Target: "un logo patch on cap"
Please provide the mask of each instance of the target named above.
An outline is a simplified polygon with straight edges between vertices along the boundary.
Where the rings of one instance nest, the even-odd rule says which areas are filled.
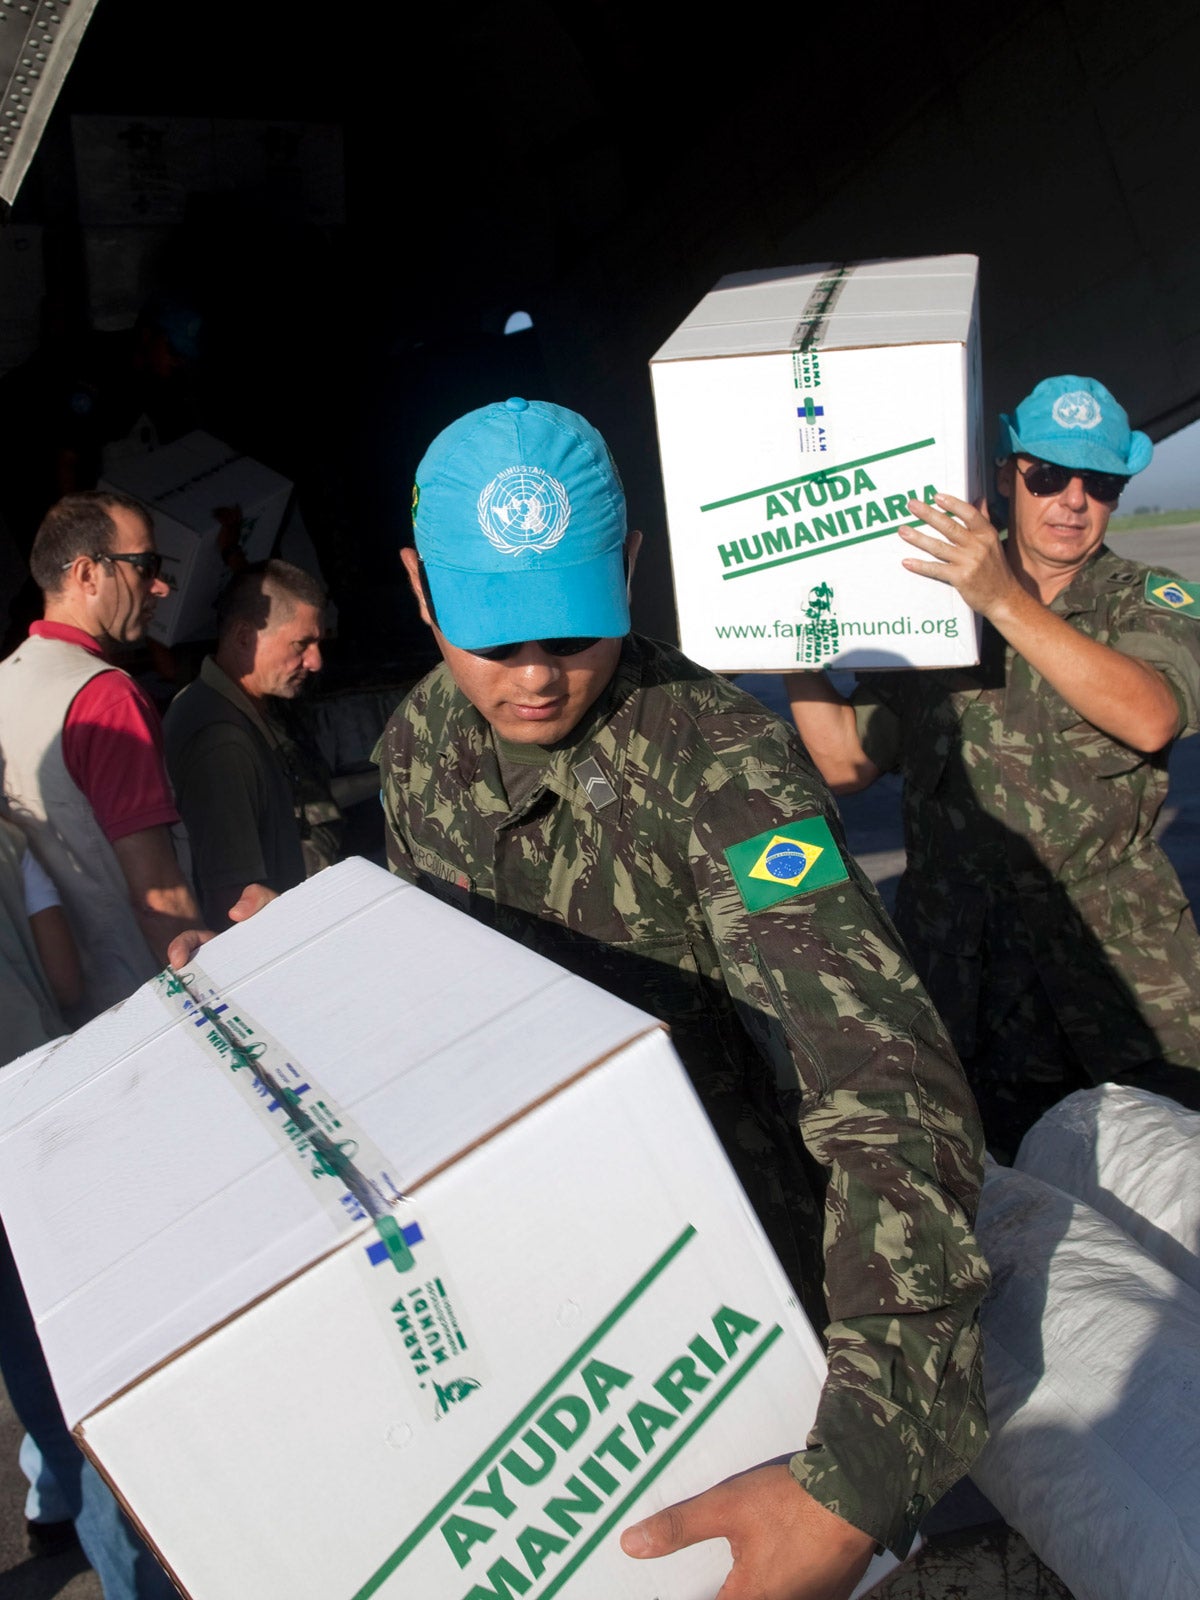
[[[1064,428],[1089,430],[1099,425],[1102,420],[1101,407],[1093,394],[1084,390],[1077,390],[1059,396],[1054,403],[1051,414],[1055,423]]]
[[[561,540],[570,522],[571,508],[567,491],[561,483],[542,468],[530,466],[514,466],[499,473],[480,493],[477,509],[480,528],[491,544],[502,552],[516,555],[525,550],[542,551],[551,549]]]
[[[727,848],[725,855],[746,908],[752,912],[762,910],[791,897],[847,880],[849,872],[824,818],[817,816],[782,825]]]

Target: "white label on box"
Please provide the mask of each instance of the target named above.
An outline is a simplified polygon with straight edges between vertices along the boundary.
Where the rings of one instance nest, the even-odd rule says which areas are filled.
[[[365,1237],[353,1257],[364,1293],[389,1332],[388,1348],[420,1401],[420,1416],[431,1426],[456,1413],[470,1396],[483,1387],[488,1375],[482,1350],[467,1321],[461,1296],[456,1290],[444,1260],[417,1220],[402,1224],[403,1237],[418,1270],[398,1268],[382,1239]],[[405,1202],[404,1217],[411,1216],[411,1208]]]

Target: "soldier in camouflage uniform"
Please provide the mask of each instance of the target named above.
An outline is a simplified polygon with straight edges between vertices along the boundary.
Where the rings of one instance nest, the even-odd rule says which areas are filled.
[[[1196,1102],[1200,1062],[1200,941],[1181,885],[1151,833],[1166,793],[1169,746],[1200,724],[1200,591],[1169,573],[1151,570],[1104,547],[1104,529],[1127,477],[1148,464],[1152,448],[1101,384],[1070,376],[1045,381],[1006,419],[998,488],[1010,500],[1010,534],[1003,546],[982,512],[948,496],[909,509],[952,541],[948,546],[914,531],[907,541],[940,560],[903,562],[909,569],[952,584],[984,618],[981,666],[953,671],[863,674],[850,708],[820,678],[795,676],[790,682],[798,724],[818,764],[838,793],[863,787],[881,771],[903,772],[907,867],[898,892],[897,923],[961,1054],[994,1152],[1007,1156],[1043,1110],[1074,1088],[1121,1076]]]
[[[627,634],[624,497],[602,439],[579,417],[549,405],[513,400],[466,416],[437,438],[418,470],[414,549],[402,555],[445,660],[399,707],[377,750],[394,871],[663,1019],[765,1228],[828,1346],[829,1374],[813,1434],[789,1465],[759,1469],[626,1532],[627,1552],[648,1557],[719,1534],[733,1540],[739,1578],[773,1600],[847,1596],[876,1541],[903,1552],[923,1511],[965,1471],[984,1439],[976,1311],[987,1273],[971,1234],[981,1163],[978,1122],[952,1049],[869,884],[846,853],[837,812],[792,732],[751,699],[667,648]]]

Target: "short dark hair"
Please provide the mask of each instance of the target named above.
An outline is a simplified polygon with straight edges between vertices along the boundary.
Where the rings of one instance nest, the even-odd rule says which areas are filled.
[[[149,531],[153,529],[152,516],[142,504],[130,496],[111,490],[92,490],[66,495],[50,508],[36,533],[30,556],[30,569],[34,580],[45,595],[61,590],[66,568],[78,557],[110,553],[118,532],[109,512],[116,508],[126,509],[139,516]]]
[[[296,603],[307,604],[322,612],[327,604],[327,591],[318,578],[299,567],[278,558],[249,565],[236,574],[217,600],[218,641],[223,641],[236,624],[249,621],[257,630],[265,629],[270,623],[278,601],[284,601],[288,613]]]

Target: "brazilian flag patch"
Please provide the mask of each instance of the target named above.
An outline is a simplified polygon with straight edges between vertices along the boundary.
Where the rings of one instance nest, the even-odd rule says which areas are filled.
[[[849,879],[847,868],[826,821],[819,816],[781,825],[725,849],[725,854],[747,911],[761,911],[791,897]]]
[[[1147,574],[1144,591],[1144,599],[1153,606],[1200,619],[1200,585],[1187,583],[1175,578],[1151,572]]]

